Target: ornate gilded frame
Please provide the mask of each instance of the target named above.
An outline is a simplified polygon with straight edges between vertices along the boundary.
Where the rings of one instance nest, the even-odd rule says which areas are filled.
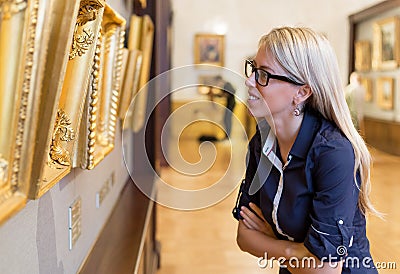
[[[29,194],[30,198],[37,198],[41,196],[57,183],[61,179],[69,173],[72,167],[75,142],[79,133],[79,127],[85,101],[87,86],[90,74],[90,69],[95,51],[95,47],[100,31],[102,17],[105,4],[104,0],[84,0],[80,1],[54,1],[54,10],[49,24],[50,28],[51,43],[48,50],[48,62],[46,63],[45,74],[51,76],[46,79],[41,94],[42,98],[39,115],[40,125],[38,129],[36,138],[41,141],[35,152],[34,158],[38,161],[32,173],[32,184]]]
[[[114,147],[117,116],[121,86],[123,50],[126,20],[122,17],[106,3],[104,10],[103,19],[101,25],[101,34],[96,45],[96,49],[91,69],[91,73],[85,107],[81,124],[81,132],[79,135],[79,141],[76,143],[74,165],[86,169],[93,169]]]
[[[0,0],[0,223],[4,222],[24,206],[27,200],[30,184],[30,177],[32,168],[35,133],[38,119],[37,115],[40,97],[40,90],[43,77],[43,69],[45,61],[46,45],[50,37],[45,31],[46,26],[45,19],[49,14],[49,2],[37,0],[28,1],[20,0]]]
[[[141,64],[138,87],[139,91],[134,98],[134,103],[129,109],[130,114],[124,123],[127,127],[131,128],[134,132],[138,132],[143,126],[145,121],[148,89],[146,85],[149,80],[153,49],[154,31],[154,24],[149,16],[145,15],[141,17],[134,15],[131,18],[131,30],[129,35],[128,48],[130,50],[138,50],[142,52],[142,57]]]
[[[121,92],[121,97],[118,114],[119,114],[119,118],[123,120],[127,115],[128,109],[131,102],[134,97],[138,91],[139,81],[140,72],[142,63],[142,52],[138,50],[130,50],[130,51],[126,49],[127,53],[127,59],[126,68],[123,79],[124,79]]]

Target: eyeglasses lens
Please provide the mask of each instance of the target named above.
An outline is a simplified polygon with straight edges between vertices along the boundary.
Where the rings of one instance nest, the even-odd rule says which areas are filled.
[[[246,60],[245,69],[245,73],[247,77],[250,77],[253,72],[255,72],[255,79],[258,84],[264,86],[266,86],[268,82],[268,74],[264,71],[255,67],[254,63],[248,60]]]
[[[251,61],[246,60],[245,67],[245,75],[248,77],[250,77],[252,73],[254,68],[255,68]]]

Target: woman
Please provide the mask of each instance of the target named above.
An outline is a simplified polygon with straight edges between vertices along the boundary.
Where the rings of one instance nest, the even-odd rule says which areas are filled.
[[[246,84],[249,93],[248,106],[253,116],[268,121],[269,127],[259,125],[249,145],[249,158],[245,178],[233,213],[238,220],[237,243],[242,250],[265,259],[278,258],[281,265],[280,273],[377,273],[371,258],[366,231],[365,213],[376,213],[368,197],[370,189],[370,155],[365,144],[352,123],[351,117],[345,99],[336,57],[326,38],[307,28],[282,27],[274,29],[260,40],[258,52],[253,60],[246,60]]]

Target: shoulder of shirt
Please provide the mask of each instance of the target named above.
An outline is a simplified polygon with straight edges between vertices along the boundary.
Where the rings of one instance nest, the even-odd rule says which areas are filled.
[[[327,120],[320,115],[319,114],[319,118],[321,122],[319,130],[317,132],[312,145],[311,148],[322,147],[330,148],[335,149],[348,149],[354,151],[350,142],[340,129],[332,122]]]

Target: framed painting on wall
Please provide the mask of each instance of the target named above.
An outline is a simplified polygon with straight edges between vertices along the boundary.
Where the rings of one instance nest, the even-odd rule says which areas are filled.
[[[127,114],[130,104],[132,100],[138,91],[139,78],[142,60],[142,52],[138,50],[132,50],[124,49],[125,54],[127,54],[126,68],[123,77],[123,82],[121,88],[121,96],[119,108],[118,113],[120,119],[123,120]]]
[[[151,62],[152,64],[154,32],[155,30],[153,21],[149,15],[140,16],[132,15],[131,18],[131,27],[128,40],[128,48],[131,52],[135,50],[141,52],[141,57],[138,63],[139,75],[138,73],[139,78],[137,79],[138,83],[136,83],[138,91],[135,95],[131,106],[129,107],[127,116],[124,122],[124,128],[130,128],[135,132],[141,131],[146,121],[146,113],[148,92],[150,76]]]
[[[373,68],[376,70],[382,70],[393,69],[397,67],[399,63],[400,54],[399,41],[399,17],[391,17],[381,20],[377,21],[374,25],[374,45]]]
[[[393,108],[394,88],[394,79],[390,77],[381,77],[377,79],[377,93],[378,105],[381,109],[388,110],[392,110]]]
[[[367,102],[371,102],[373,101],[373,97],[372,80],[369,78],[365,77],[361,77],[361,85],[363,86],[365,90],[364,101]]]
[[[85,169],[92,169],[112,151],[114,147],[117,115],[117,110],[119,106],[122,72],[122,60],[125,29],[126,20],[121,16],[106,3],[101,24],[101,33],[97,41],[91,67],[91,73],[89,78],[85,104],[80,126],[79,140],[75,145],[73,167],[79,167]]]
[[[369,41],[359,41],[355,42],[355,67],[356,71],[369,71],[371,67],[371,45]]]
[[[47,51],[42,49],[47,47],[50,38],[48,22],[51,12],[51,3],[45,1],[34,0],[30,1],[0,1],[0,140],[0,226],[25,206],[32,182],[31,177],[32,167],[35,161],[34,152],[37,142],[35,138],[36,130],[39,124],[38,114],[40,101],[40,92],[45,74],[43,69],[46,64]]]
[[[224,57],[225,37],[224,35],[212,34],[196,34],[194,42],[194,62],[197,64],[206,64],[222,66],[224,65]]]
[[[40,197],[55,185],[71,171],[74,157],[74,146],[79,135],[80,123],[85,103],[87,87],[90,76],[90,70],[96,50],[96,42],[99,36],[105,3],[104,0],[79,1],[59,1],[54,3],[54,14],[60,14],[60,16],[50,16],[53,21],[48,23],[51,27],[50,40],[48,50],[49,58],[44,73],[53,77],[46,77],[44,83],[41,94],[46,100],[41,101],[39,116],[39,123],[36,138],[41,141],[36,144],[34,157],[37,161],[33,167],[29,198],[36,199]]]

